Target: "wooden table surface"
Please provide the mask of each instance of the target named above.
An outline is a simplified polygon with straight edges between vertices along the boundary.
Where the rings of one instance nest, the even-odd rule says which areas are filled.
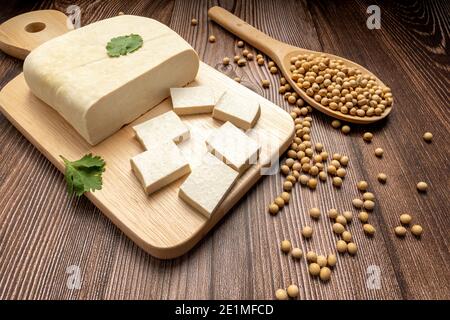
[[[340,191],[333,188],[330,181],[320,183],[316,191],[295,186],[290,205],[274,218],[267,213],[267,206],[280,191],[283,179],[280,175],[264,177],[212,231],[189,253],[177,259],[164,261],[149,256],[125,236],[84,197],[67,197],[63,176],[0,113],[0,299],[272,299],[276,289],[294,283],[300,286],[300,299],[450,299],[450,224],[449,71],[449,1],[401,3],[379,2],[381,10],[381,30],[369,30],[366,25],[368,1],[284,1],[180,1],[79,1],[82,25],[124,12],[154,18],[168,25],[186,39],[198,52],[203,61],[217,68],[224,56],[232,57],[242,51],[234,45],[237,39],[207,19],[207,7],[219,4],[275,38],[305,48],[337,54],[358,62],[374,72],[393,89],[395,108],[387,121],[366,127],[353,125],[351,134],[346,136],[329,126],[332,118],[313,112],[312,140],[323,143],[329,153],[338,152],[350,156],[349,172]],[[317,222],[311,222],[307,212],[309,208],[352,210],[351,200],[357,196],[356,181],[367,180],[376,197],[376,207],[369,219],[378,231],[372,239],[365,236],[357,218],[349,227],[359,248],[356,257],[340,256],[330,282],[324,283],[309,276],[305,260],[297,262],[279,252],[280,240],[289,239],[304,251],[313,250],[321,254],[333,253],[336,237],[332,234],[330,221],[324,216]],[[287,110],[291,109],[278,92],[279,75],[271,75],[267,69],[253,62],[243,68],[234,67],[229,76],[241,76],[244,84]],[[65,11],[70,1],[46,1],[33,5],[18,1],[9,1],[0,10],[0,22],[27,11],[48,8]],[[392,234],[401,214],[409,212],[425,231],[420,241],[409,233],[404,240]],[[0,53],[0,83],[1,87],[22,71],[22,62]],[[299,231],[306,224],[313,225],[315,233],[311,241],[303,241]],[[418,181],[426,181],[430,187],[426,194],[418,193],[415,186]],[[373,143],[367,144],[361,138],[365,129],[374,132]],[[383,186],[375,178],[380,171],[388,174],[388,182]],[[431,144],[425,143],[421,137],[426,130],[435,135]],[[376,146],[386,150],[382,160],[373,155]],[[262,89],[259,83],[264,78],[271,80],[271,89]],[[82,277],[80,289],[73,285],[77,269]],[[199,27],[190,27],[192,17],[199,18]],[[213,33],[218,41],[211,45],[206,38]]]

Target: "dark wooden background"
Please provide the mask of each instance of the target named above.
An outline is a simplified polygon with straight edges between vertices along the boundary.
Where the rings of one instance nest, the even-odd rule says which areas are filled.
[[[366,66],[392,87],[395,98],[395,108],[387,121],[368,127],[375,135],[372,145],[364,143],[361,137],[366,127],[352,126],[352,132],[348,137],[331,128],[329,117],[313,112],[312,140],[323,142],[327,151],[350,155],[349,173],[340,191],[332,187],[330,181],[320,185],[315,192],[296,186],[290,205],[274,218],[267,214],[267,205],[281,190],[282,178],[278,175],[263,178],[218,225],[192,251],[178,259],[162,261],[149,256],[126,237],[85,198],[67,197],[62,175],[0,114],[0,299],[175,299],[179,298],[196,299],[214,298],[233,299],[273,298],[275,289],[294,283],[299,285],[301,299],[450,299],[450,248],[449,75],[449,1],[411,2],[379,2],[382,12],[381,31],[366,28],[367,8],[373,1],[256,1],[76,1],[81,8],[83,25],[124,12],[154,18],[168,25],[191,43],[205,62],[216,67],[225,55],[231,57],[240,51],[234,46],[235,38],[207,19],[207,7],[219,4],[274,37],[297,46],[341,55]],[[351,201],[358,193],[354,184],[361,179],[366,179],[377,198],[377,206],[370,219],[378,231],[372,240],[364,235],[359,221],[354,221],[350,227],[359,247],[357,257],[341,256],[330,282],[325,284],[308,276],[306,261],[296,262],[279,252],[279,242],[286,237],[305,251],[312,250],[325,255],[334,251],[335,236],[331,233],[328,219],[310,223],[307,211],[309,207],[351,209]],[[289,107],[277,91],[278,76],[270,75],[266,69],[252,64],[234,71],[243,78],[243,83],[288,111]],[[0,22],[27,11],[48,8],[64,11],[73,1],[42,1],[32,5],[22,1],[7,1],[0,10]],[[424,228],[423,238],[419,241],[409,234],[402,241],[393,234],[399,214],[409,212]],[[1,87],[22,71],[22,62],[0,53],[0,83]],[[82,275],[81,290],[70,290],[67,286],[67,267],[79,265]],[[367,288],[368,266],[377,265],[381,273],[381,289]],[[308,222],[315,228],[315,236],[307,243],[300,238],[299,229]],[[421,180],[429,182],[428,194],[419,194],[414,186]],[[375,178],[380,171],[388,174],[388,184],[380,185]],[[421,138],[426,130],[434,133],[434,141],[427,145]],[[262,78],[270,79],[273,85],[265,91],[258,85]],[[383,159],[374,158],[373,151],[376,146],[386,150]],[[201,21],[196,29],[189,25],[193,16]],[[211,45],[207,40],[208,34],[215,34],[217,42]]]

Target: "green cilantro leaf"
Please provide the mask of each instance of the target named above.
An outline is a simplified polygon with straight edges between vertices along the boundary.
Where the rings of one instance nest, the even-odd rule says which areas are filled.
[[[89,191],[101,190],[102,186],[102,174],[105,170],[105,162],[100,156],[92,156],[92,154],[87,154],[80,159],[75,161],[70,161],[62,156],[60,156],[63,160],[66,166],[65,173],[65,178],[69,195],[75,193],[78,197]]]
[[[137,34],[131,34],[129,35],[116,37],[111,39],[106,46],[107,52],[110,57],[118,57],[121,55],[126,55],[135,51],[139,49],[143,44],[143,40],[141,36]]]

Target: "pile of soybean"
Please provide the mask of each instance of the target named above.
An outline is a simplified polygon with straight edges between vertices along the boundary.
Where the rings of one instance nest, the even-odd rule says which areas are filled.
[[[301,89],[310,97],[325,107],[343,114],[348,114],[353,116],[364,117],[380,116],[388,108],[393,104],[393,97],[390,88],[379,84],[374,76],[364,74],[360,69],[347,66],[341,59],[331,59],[325,55],[307,54],[302,54],[291,58],[290,63],[291,78],[297,85]]]

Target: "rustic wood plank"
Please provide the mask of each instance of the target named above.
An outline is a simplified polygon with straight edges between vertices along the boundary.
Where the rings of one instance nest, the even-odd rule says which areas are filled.
[[[364,127],[352,125],[352,133],[347,137],[330,127],[330,117],[313,112],[312,140],[323,142],[328,153],[339,152],[350,156],[348,175],[342,189],[337,191],[330,183],[320,184],[315,193],[296,185],[291,204],[276,217],[266,214],[267,205],[281,190],[282,178],[278,175],[264,178],[204,240],[185,256],[171,261],[160,261],[147,255],[122,234],[85,198],[66,197],[62,175],[0,115],[0,275],[0,298],[82,299],[141,298],[272,298],[274,289],[294,283],[300,284],[300,299],[392,299],[450,298],[450,273],[448,197],[450,164],[450,148],[447,140],[450,130],[448,109],[449,93],[449,40],[448,2],[419,2],[400,4],[386,1],[377,3],[382,9],[382,29],[369,31],[365,26],[369,1],[341,2],[289,1],[280,6],[278,1],[204,1],[111,1],[103,3],[80,1],[83,24],[115,15],[120,11],[148,16],[166,23],[192,44],[204,61],[231,76],[241,76],[244,84],[285,109],[290,109],[277,90],[279,75],[275,76],[253,62],[243,68],[220,66],[223,56],[232,57],[242,50],[235,47],[236,38],[207,20],[207,7],[219,4],[275,38],[305,48],[338,54],[364,65],[391,86],[396,99],[395,109],[385,123]],[[358,193],[354,184],[361,179],[366,179],[377,198],[377,207],[371,215],[371,221],[378,230],[373,240],[364,236],[359,221],[354,221],[350,227],[359,247],[358,256],[341,258],[330,283],[324,284],[308,275],[305,261],[297,262],[279,252],[279,241],[288,237],[305,252],[311,249],[323,254],[330,253],[336,239],[330,230],[331,223],[323,216],[319,222],[311,222],[306,210],[316,205],[324,211],[332,207],[351,210],[351,201]],[[409,235],[403,241],[396,238],[391,231],[402,212],[410,212],[416,221],[424,226],[425,232],[420,241]],[[9,3],[0,15],[0,22],[22,12],[41,8],[64,10],[70,3],[65,1],[45,2],[31,6],[18,2]],[[21,62],[0,53],[1,87],[21,71]],[[83,277],[81,290],[68,290],[66,268],[71,265],[80,265]],[[367,269],[371,264],[381,267],[382,289],[374,290],[366,288]],[[304,224],[312,224],[316,234],[311,241],[302,241],[299,232]],[[428,194],[418,194],[414,187],[418,180],[428,181],[430,188]],[[365,130],[374,131],[375,137],[371,144],[364,143],[360,137]],[[377,173],[382,171],[389,176],[388,184],[380,185],[376,179]],[[435,137],[430,145],[420,138],[426,130],[432,131]],[[374,158],[373,151],[378,145],[386,150],[383,159]],[[263,78],[271,80],[270,90],[262,89],[259,83]],[[209,34],[214,34],[218,41],[213,44],[206,42]],[[198,27],[189,26],[192,16],[200,20]]]

